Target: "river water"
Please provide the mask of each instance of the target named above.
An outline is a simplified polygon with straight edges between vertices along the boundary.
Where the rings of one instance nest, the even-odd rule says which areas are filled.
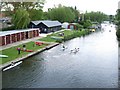
[[[104,28],[104,32],[96,32],[91,34],[84,37],[78,38],[73,39],[64,43],[65,46],[67,46],[67,49],[63,51],[61,47],[63,46],[59,45],[49,50],[45,51],[27,59],[25,59],[23,63],[16,67],[7,71],[3,72],[2,71],[3,88],[117,88],[118,86],[118,42],[117,42],[115,33],[116,31],[114,27],[109,26],[105,26]],[[70,53],[70,50],[75,48],[80,48],[78,52],[76,53]],[[108,31],[111,30],[111,32]]]

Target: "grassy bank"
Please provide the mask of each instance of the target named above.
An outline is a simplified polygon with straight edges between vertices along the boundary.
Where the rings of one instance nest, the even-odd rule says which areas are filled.
[[[12,47],[1,51],[0,52],[1,53],[4,55],[7,55],[8,57],[9,58],[4,58],[0,59],[0,64],[4,64],[5,63],[16,59],[17,58],[23,57],[24,56],[32,52],[29,52],[21,51],[19,55],[17,49],[18,47],[23,48],[23,45],[19,45],[19,46]],[[28,50],[32,50],[35,51],[44,47],[48,45],[46,44],[44,44],[40,46],[35,45],[34,42],[30,42],[25,44],[26,46],[27,51]]]
[[[48,37],[44,37],[38,40],[41,40],[39,41],[54,42],[60,42],[69,40],[73,38],[79,37],[84,35],[89,34],[89,30],[81,30],[83,31],[77,30],[64,30],[64,31],[53,33],[49,35],[46,36]],[[0,64],[3,64],[10,61],[14,60],[18,58],[20,58],[30,53],[31,52],[27,52],[21,51],[20,55],[19,53],[18,55],[18,50],[17,49],[18,47],[23,48],[23,44],[13,47],[0,51],[0,53],[4,54],[2,55],[7,55],[8,57],[9,58],[4,58],[0,59]],[[26,45],[26,49],[28,50],[32,50],[35,51],[39,49],[41,49],[46,46],[48,45],[46,44],[44,44],[40,46],[35,45],[35,43],[33,42],[29,42],[24,45]],[[62,36],[60,36],[60,33],[64,33],[64,35]],[[57,37],[57,39],[56,39],[52,37]]]
[[[73,31],[70,33],[65,35],[64,37],[64,41],[65,41],[78,37],[84,36],[90,33],[89,30],[81,30],[83,31],[77,30],[79,31]]]
[[[39,39],[41,41],[54,42],[60,42],[69,40],[74,38],[83,36],[88,34],[91,32],[88,30],[81,30],[83,31],[77,30],[65,30],[63,31],[51,34],[46,37]],[[51,37],[53,36],[59,38],[61,39],[55,39]],[[64,34],[63,36],[58,35],[61,33],[65,33]]]

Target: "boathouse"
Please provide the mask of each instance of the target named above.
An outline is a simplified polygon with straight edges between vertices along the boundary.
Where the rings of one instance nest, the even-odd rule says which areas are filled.
[[[6,45],[9,44],[20,41],[27,39],[33,38],[34,37],[38,37],[39,35],[39,29],[37,28],[32,29],[19,30],[5,31],[1,31],[0,34],[0,46]]]
[[[44,21],[31,21],[28,27],[31,28],[39,28],[41,33],[48,33],[57,31],[61,30],[62,24],[58,21],[42,20]]]
[[[78,30],[77,29],[76,23],[71,23],[68,25],[68,29],[74,30]]]

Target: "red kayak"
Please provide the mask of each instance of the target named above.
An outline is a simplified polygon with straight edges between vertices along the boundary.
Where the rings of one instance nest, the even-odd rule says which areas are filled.
[[[33,52],[33,50],[24,50],[27,52]]]

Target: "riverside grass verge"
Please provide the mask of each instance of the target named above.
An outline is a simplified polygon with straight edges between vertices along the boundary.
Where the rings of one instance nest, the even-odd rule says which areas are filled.
[[[21,52],[19,55],[17,49],[18,47],[23,48],[23,45],[22,43],[21,45],[20,45],[6,49],[0,51],[0,53],[4,54],[2,55],[7,55],[8,57],[9,58],[4,58],[0,59],[0,64],[4,64],[5,63],[16,59],[19,58],[23,57],[28,54],[32,52],[27,52],[21,51]],[[32,42],[25,43],[24,45],[26,45],[26,49],[29,50],[38,51],[36,50],[41,49],[45,47],[46,46],[48,46],[48,44],[43,44],[40,46],[34,44],[34,42],[30,41]]]
[[[90,33],[91,32],[87,29],[85,30],[66,30],[59,32],[48,35],[46,35],[48,36],[40,39],[38,40],[42,41],[53,42],[57,42],[61,43],[62,41],[66,41],[74,38],[84,36]],[[50,37],[55,36],[61,38],[63,39],[54,39]],[[64,36],[60,36],[59,33],[64,33]]]
[[[60,44],[60,42],[69,40],[73,38],[79,37],[83,35],[89,34],[89,30],[81,30],[83,31],[77,30],[66,30],[58,32],[48,35],[46,36],[48,37],[44,37],[38,40],[41,40],[39,41],[52,42],[59,42]],[[20,55],[18,55],[18,52],[16,48],[21,47],[19,48],[23,48],[23,44],[22,44],[14,47],[13,47],[0,51],[0,53],[2,53],[4,55],[10,56],[8,58],[4,58],[0,59],[0,64],[3,64],[16,59],[19,58],[23,57],[31,52],[23,52],[22,50]],[[30,50],[37,51],[35,50],[41,49],[47,46],[48,45],[44,44],[40,46],[36,46],[32,40],[31,42],[25,43],[27,49]],[[58,40],[51,38],[51,36],[53,36],[60,37],[63,39]],[[59,36],[59,33],[64,33],[64,36]]]

